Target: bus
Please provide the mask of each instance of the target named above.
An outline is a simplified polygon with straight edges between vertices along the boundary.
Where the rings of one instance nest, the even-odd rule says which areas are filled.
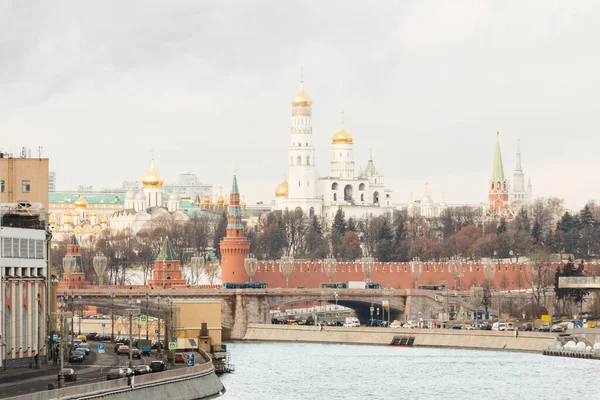
[[[347,288],[347,283],[345,282],[323,282],[319,284],[319,288],[332,288],[336,289]]]
[[[419,285],[419,287],[417,288],[424,290],[433,290],[440,291],[445,289],[445,285],[444,284],[434,285],[428,284],[430,285],[424,284],[426,285]]]
[[[376,282],[369,282],[367,283],[366,284],[366,288],[369,289],[380,289],[380,284]]]
[[[224,289],[266,289],[267,287],[267,283],[265,282],[250,282],[240,283],[226,282],[222,285]]]

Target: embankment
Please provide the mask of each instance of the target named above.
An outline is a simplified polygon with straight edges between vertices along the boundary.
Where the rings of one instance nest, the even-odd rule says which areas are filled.
[[[473,330],[469,331],[448,330],[442,329],[413,329],[332,327],[249,324],[247,332],[243,340],[248,341],[279,341],[333,343],[389,345],[396,336],[414,336],[414,346],[427,347],[441,347],[519,351],[540,352],[554,342],[555,334],[532,332],[520,332],[516,338],[513,331],[503,332]]]

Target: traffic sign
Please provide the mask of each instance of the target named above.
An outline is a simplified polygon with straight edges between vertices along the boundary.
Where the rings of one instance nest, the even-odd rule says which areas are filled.
[[[376,310],[377,315],[379,315],[379,307],[377,307]]]
[[[142,325],[138,325],[138,329],[141,329],[142,327]]]
[[[146,315],[140,315],[140,322],[142,323],[146,323],[148,320],[148,316]]]
[[[176,350],[176,342],[169,342],[168,344],[169,350]]]
[[[159,329],[155,330],[155,334],[159,334],[159,330],[157,330]]]
[[[98,352],[100,353],[104,353],[105,351],[105,344],[103,343],[99,343],[98,346]]]
[[[389,306],[389,302],[387,300],[383,300],[382,303],[382,307],[384,308],[388,308]]]
[[[374,311],[374,307],[372,306],[371,305],[370,309],[371,315]]]
[[[550,315],[545,314],[541,316],[542,321],[545,322],[550,322],[551,320],[551,319]]]
[[[102,328],[105,328],[106,327],[106,323],[102,323]]]

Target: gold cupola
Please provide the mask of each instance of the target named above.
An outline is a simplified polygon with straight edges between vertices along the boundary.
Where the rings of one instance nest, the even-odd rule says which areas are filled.
[[[345,131],[344,126],[344,114],[342,111],[342,125],[340,131],[337,132],[332,138],[332,144],[352,144],[353,142],[353,138],[350,134]]]
[[[309,107],[312,105],[312,101],[309,95],[304,91],[303,84],[303,75],[301,72],[300,83],[300,88],[298,92],[292,99],[292,106],[295,107]]]
[[[289,186],[287,181],[284,178],[284,181],[279,184],[276,189],[275,192],[276,197],[287,197],[288,195]]]
[[[67,210],[67,212],[66,210],[63,214],[63,217],[68,217],[72,216],[72,213],[71,212]]]
[[[83,209],[87,207],[88,206],[88,202],[85,199],[81,193],[79,197],[74,203],[74,207],[77,209]]]
[[[106,224],[108,223],[108,219],[107,221],[106,217],[103,216],[100,220],[100,224]]]
[[[164,184],[164,180],[156,170],[154,166],[154,159],[152,159],[150,168],[144,176],[142,180],[142,184],[144,188],[162,188]]]

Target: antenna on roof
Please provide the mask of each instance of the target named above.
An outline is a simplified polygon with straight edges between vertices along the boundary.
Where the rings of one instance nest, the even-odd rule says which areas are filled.
[[[43,146],[38,146],[38,158],[40,158],[41,160],[43,150]]]

